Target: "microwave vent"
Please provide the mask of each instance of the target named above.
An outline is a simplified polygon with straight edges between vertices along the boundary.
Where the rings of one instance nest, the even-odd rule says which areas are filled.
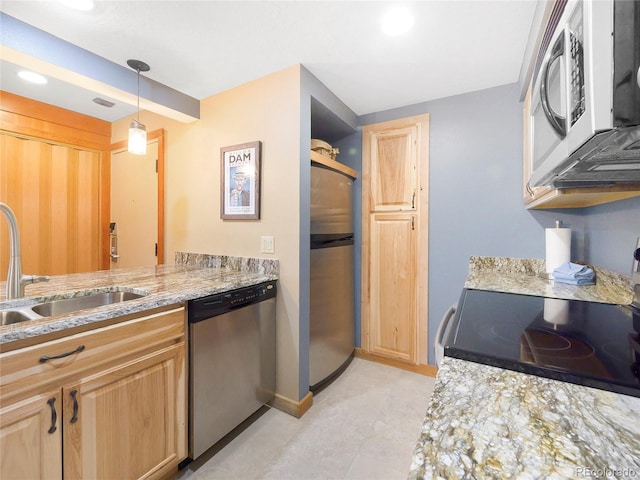
[[[599,186],[621,184],[633,184],[640,185],[640,126],[601,131],[593,137],[569,157],[560,168],[556,169],[550,184],[556,188],[569,188],[583,186]]]
[[[594,171],[607,171],[622,170],[620,171],[627,170],[640,170],[640,162],[638,163],[613,163],[599,164],[589,170]]]

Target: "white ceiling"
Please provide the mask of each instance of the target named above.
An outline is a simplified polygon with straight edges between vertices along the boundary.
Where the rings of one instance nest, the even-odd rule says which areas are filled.
[[[121,65],[131,58],[144,60],[152,69],[144,75],[193,97],[201,99],[300,62],[358,115],[384,110],[518,81],[521,66],[537,0],[430,0],[403,2],[415,15],[415,25],[411,31],[399,37],[387,37],[379,28],[381,15],[396,1],[226,1],[200,0],[167,1],[163,0],[127,1],[96,0],[96,8],[89,12],[72,11],[55,1],[23,1],[1,0],[0,11]],[[11,91],[10,68],[2,68],[2,88]],[[101,106],[93,116],[101,117]],[[126,116],[129,110],[115,115]],[[58,97],[70,94],[52,93]]]

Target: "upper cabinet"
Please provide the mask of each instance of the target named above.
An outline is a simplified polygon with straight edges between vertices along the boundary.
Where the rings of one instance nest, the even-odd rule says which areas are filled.
[[[370,205],[371,211],[379,212],[383,211],[416,210],[417,180],[417,161],[418,129],[416,124],[408,127],[385,131],[372,131],[370,141],[371,200]],[[398,159],[405,159],[400,163]]]

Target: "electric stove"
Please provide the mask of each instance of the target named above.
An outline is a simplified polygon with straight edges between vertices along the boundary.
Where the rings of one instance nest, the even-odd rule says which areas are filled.
[[[452,357],[595,388],[640,397],[640,313],[631,307],[585,301],[565,300],[526,295],[469,289],[463,289],[444,350],[444,355]]]

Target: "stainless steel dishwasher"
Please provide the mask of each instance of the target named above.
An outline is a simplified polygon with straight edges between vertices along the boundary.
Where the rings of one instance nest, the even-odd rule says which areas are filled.
[[[189,336],[189,459],[197,458],[262,406],[274,397],[275,387],[275,332],[276,282],[272,281],[194,300],[188,302]]]

